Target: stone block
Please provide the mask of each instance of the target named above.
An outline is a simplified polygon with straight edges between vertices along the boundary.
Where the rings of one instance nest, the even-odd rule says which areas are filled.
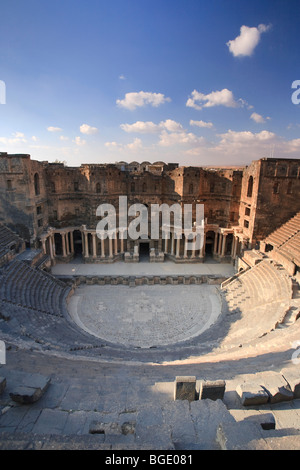
[[[23,386],[19,386],[14,389],[14,391],[10,392],[10,396],[13,401],[23,404],[30,404],[36,402],[41,396],[41,390],[36,388],[29,387]]]
[[[21,381],[21,384],[11,391],[9,395],[13,401],[23,404],[31,404],[39,400],[43,395],[47,389],[50,383],[50,378],[42,376],[38,374],[30,374]]]
[[[193,401],[195,400],[196,392],[196,377],[194,376],[177,376],[175,380],[174,395],[174,399],[177,400],[184,400]]]
[[[253,383],[247,382],[249,383],[244,383],[237,385],[236,391],[240,398],[243,406],[253,406],[266,404],[268,402],[269,398],[267,391],[262,388],[259,384]]]
[[[218,380],[214,381],[201,381],[200,385],[199,394],[199,400],[205,399],[209,399],[214,400],[220,399],[222,400],[224,396],[226,385],[225,381],[223,380]]]

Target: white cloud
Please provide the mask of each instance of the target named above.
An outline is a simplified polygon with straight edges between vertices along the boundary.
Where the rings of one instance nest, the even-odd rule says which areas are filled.
[[[12,137],[0,137],[0,143],[7,145],[22,143],[26,143],[27,141],[25,137],[24,133],[18,132],[14,132],[13,134],[12,132]]]
[[[134,110],[138,107],[143,107],[147,105],[150,105],[154,107],[157,107],[166,102],[171,101],[170,98],[165,97],[163,94],[159,93],[146,92],[140,91],[142,92],[136,92],[126,93],[124,100],[117,100],[116,102],[119,107],[122,107],[130,110]]]
[[[137,138],[135,138],[133,142],[126,145],[125,148],[128,148],[130,150],[138,150],[142,148],[142,143],[141,139]]]
[[[202,120],[198,121],[192,120],[190,120],[190,125],[192,126],[196,126],[202,128],[212,128],[214,127],[212,122],[206,122]]]
[[[226,43],[229,48],[230,52],[235,56],[250,56],[253,54],[254,50],[260,41],[261,37],[261,34],[269,30],[271,25],[260,24],[257,28],[255,27],[250,27],[243,25],[240,29],[240,35],[235,38],[236,39],[231,40]]]
[[[80,127],[80,132],[87,135],[90,135],[98,133],[98,129],[87,124],[82,124]]]
[[[76,136],[75,138],[76,139],[72,141],[78,146],[82,146],[86,144],[86,141],[82,139],[81,138],[80,136]]]
[[[133,140],[134,141],[127,144],[121,144],[114,141],[110,142],[106,142],[104,145],[110,150],[126,151],[127,150],[132,151],[141,150],[143,147],[141,139],[137,138],[136,138]]]
[[[119,77],[120,80],[126,80],[126,78],[122,73]]]
[[[168,120],[162,121],[158,124],[156,124],[151,121],[138,121],[132,124],[121,124],[121,129],[128,133],[135,133],[152,134],[157,133],[165,129],[171,132],[177,132],[183,129],[181,124],[171,119],[166,119]]]
[[[62,131],[62,129],[58,127],[49,126],[47,129],[49,132],[58,132]]]
[[[192,145],[192,146],[201,144],[205,141],[203,137],[197,137],[195,134],[186,132],[187,131],[167,133],[169,132],[164,130],[160,135],[159,145],[165,147],[180,145]]]
[[[246,103],[242,100],[236,101],[233,95],[232,91],[225,88],[219,91],[213,91],[206,95],[195,90],[192,92],[191,97],[187,100],[186,105],[187,107],[191,107],[195,109],[200,110],[205,107],[209,107],[220,106],[230,107],[234,108],[239,107]]]
[[[66,141],[70,139],[67,137],[67,136],[61,135],[60,138],[61,141]]]
[[[253,120],[257,123],[265,123],[267,119],[268,121],[270,118],[268,117],[264,118],[263,116],[255,112],[253,112],[250,117]]]
[[[181,132],[183,129],[182,125],[179,123],[173,120],[169,119],[165,120],[160,123],[160,127],[170,132]]]
[[[146,121],[138,121],[132,124],[121,124],[121,129],[128,133],[145,133],[145,134],[158,132],[159,126],[156,124],[150,121],[144,122]]]
[[[38,140],[36,136],[32,136],[31,139],[35,142]]]

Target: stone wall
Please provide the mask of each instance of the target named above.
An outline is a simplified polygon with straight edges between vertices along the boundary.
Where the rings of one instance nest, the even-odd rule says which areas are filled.
[[[47,232],[49,226],[59,229],[67,229],[68,233],[84,226],[89,230],[95,230],[99,218],[96,214],[97,207],[103,203],[110,203],[118,210],[119,196],[128,196],[128,206],[138,202],[149,207],[153,204],[192,204],[193,222],[196,218],[196,204],[203,204],[206,226],[211,228],[206,240],[214,247],[208,247],[211,253],[219,255],[236,255],[243,247],[253,248],[271,232],[300,210],[300,178],[299,174],[300,160],[288,159],[263,159],[252,162],[248,167],[242,168],[181,167],[173,163],[156,162],[103,164],[84,164],[79,167],[68,167],[61,163],[38,162],[30,159],[29,155],[11,155],[0,153],[0,220],[16,231],[32,246],[40,242],[41,234]]]

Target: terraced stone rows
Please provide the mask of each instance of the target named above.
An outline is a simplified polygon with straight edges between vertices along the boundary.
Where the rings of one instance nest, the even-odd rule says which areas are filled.
[[[65,284],[51,276],[47,273],[30,267],[26,262],[14,260],[2,274],[2,285],[0,291],[1,299],[23,306],[46,312],[55,315],[60,315],[61,302],[66,288]]]
[[[300,213],[297,213],[295,216],[286,223],[269,235],[266,239],[266,243],[269,243],[274,244],[278,247],[280,246],[292,237],[299,231],[300,217]]]

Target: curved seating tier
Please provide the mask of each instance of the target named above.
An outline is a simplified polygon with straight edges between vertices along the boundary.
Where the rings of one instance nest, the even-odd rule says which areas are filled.
[[[46,272],[32,267],[26,262],[14,259],[2,273],[1,279],[0,296],[1,300],[14,303],[20,306],[37,310],[54,315],[61,315],[61,303],[66,291],[66,285],[62,282]]]
[[[270,234],[264,241],[268,244],[270,244],[277,248],[279,247],[295,236],[300,230],[300,212],[299,212],[287,222]]]
[[[234,344],[241,341],[246,342],[260,337],[269,332],[283,322],[286,315],[290,308],[293,291],[292,279],[282,267],[270,260],[263,260],[256,265],[239,276],[222,288],[228,308],[228,313],[236,315],[237,319],[231,326],[230,330],[223,344]]]

